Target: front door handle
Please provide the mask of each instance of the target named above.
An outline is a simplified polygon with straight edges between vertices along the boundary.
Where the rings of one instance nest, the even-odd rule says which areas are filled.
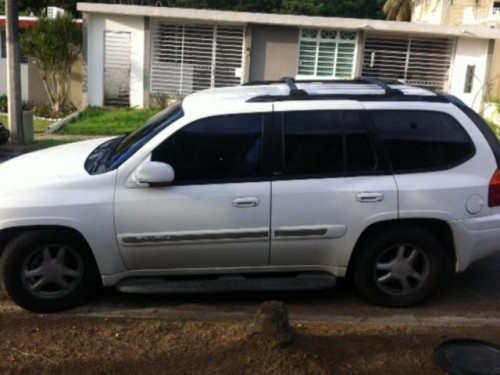
[[[257,207],[260,203],[260,202],[259,198],[255,197],[237,197],[239,198],[234,198],[232,202],[232,205],[237,208],[246,208]]]
[[[356,200],[359,202],[363,203],[367,203],[382,202],[384,199],[384,195],[381,193],[367,192],[363,192],[365,193],[358,193],[356,196]]]

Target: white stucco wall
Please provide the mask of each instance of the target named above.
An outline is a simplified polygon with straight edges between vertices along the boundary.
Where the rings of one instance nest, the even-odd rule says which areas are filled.
[[[88,28],[88,50],[87,54],[88,70],[88,101],[89,105],[102,106],[104,102],[104,35],[105,31],[110,31],[131,32],[131,62],[130,85],[130,105],[142,107],[144,104],[144,42],[145,24],[144,17],[122,16],[109,16],[97,14],[90,14]]]
[[[0,58],[0,96],[7,95],[7,60]],[[27,64],[21,64],[21,80],[22,96],[22,100],[28,100],[29,95],[28,94],[28,68]]]
[[[443,14],[449,7],[448,2],[445,3],[443,0],[418,0],[413,3],[412,19],[411,21],[416,23],[443,24]]]
[[[449,92],[459,98],[475,110],[479,112],[482,108],[483,97],[487,84],[488,53],[489,41],[482,39],[458,38],[455,57],[451,68],[450,81],[450,88]],[[475,65],[475,75],[471,93],[465,93],[464,90],[466,74],[468,65]]]

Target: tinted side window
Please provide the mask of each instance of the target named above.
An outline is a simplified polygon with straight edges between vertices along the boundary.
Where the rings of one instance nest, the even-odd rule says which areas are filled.
[[[457,121],[449,115],[443,113],[427,111],[372,111],[371,116],[378,130],[388,152],[393,168],[395,172],[424,171],[443,169],[455,166],[472,156],[474,152],[474,147],[468,135]]]
[[[347,112],[335,111],[308,111],[306,112],[284,112],[284,167],[285,175],[292,176],[329,175],[350,172],[365,172],[374,171],[376,164],[375,153],[365,129],[366,124],[363,120],[363,113],[358,111]]]
[[[174,168],[176,176],[175,181],[180,182],[240,179],[258,177],[260,172],[262,141],[262,116],[257,114],[245,114],[214,117],[201,120],[183,128],[171,136],[152,152],[152,160],[168,163]]]
[[[377,163],[374,149],[366,130],[367,122],[368,121],[366,113],[363,111],[345,111],[342,115],[345,136],[346,160],[346,170],[349,172],[366,172],[375,170]]]

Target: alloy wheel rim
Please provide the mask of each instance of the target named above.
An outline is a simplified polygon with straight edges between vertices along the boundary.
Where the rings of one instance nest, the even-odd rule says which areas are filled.
[[[386,293],[399,296],[411,294],[421,287],[427,280],[429,273],[429,260],[427,256],[419,247],[412,244],[398,244],[384,250],[375,262],[374,275],[377,286]]]
[[[71,293],[80,283],[83,277],[84,266],[80,256],[75,250],[68,246],[56,244],[51,244],[37,249],[31,253],[24,262],[21,271],[21,277],[24,285],[29,293],[39,298],[48,299],[54,299],[63,297]]]

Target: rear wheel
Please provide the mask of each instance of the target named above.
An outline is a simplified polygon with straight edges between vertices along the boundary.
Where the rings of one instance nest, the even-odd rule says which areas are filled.
[[[94,292],[99,284],[99,279],[96,265],[88,248],[85,243],[77,238],[66,233],[53,230],[45,231],[40,230],[24,233],[10,242],[7,246],[2,259],[2,271],[4,288],[11,298],[19,305],[28,310],[36,312],[50,312],[66,309],[77,305]]]
[[[444,266],[444,251],[438,240],[428,231],[422,228],[414,227],[400,227],[393,230],[384,231],[364,243],[354,265],[354,283],[363,297],[373,303],[386,306],[401,307],[407,307],[416,305],[422,302],[432,294],[438,285]]]

